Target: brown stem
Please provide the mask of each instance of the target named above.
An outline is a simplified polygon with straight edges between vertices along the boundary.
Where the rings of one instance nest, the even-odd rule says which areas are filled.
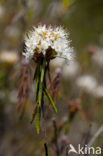
[[[60,156],[59,148],[58,141],[57,128],[56,121],[54,119],[53,123],[54,129],[54,139],[56,150],[56,152],[57,156]]]

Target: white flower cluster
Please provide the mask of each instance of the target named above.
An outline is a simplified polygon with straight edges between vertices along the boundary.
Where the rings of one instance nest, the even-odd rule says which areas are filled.
[[[25,53],[22,54],[26,56],[25,57],[29,60],[34,56],[34,53],[43,53],[41,54],[45,55],[48,49],[49,48],[50,48],[54,51],[56,52],[56,56],[64,57],[66,59],[71,60],[72,47],[71,49],[70,44],[70,40],[68,40],[68,33],[66,32],[65,31],[62,27],[54,27],[54,28],[50,26],[46,27],[46,25],[41,26],[40,24],[37,28],[35,27],[32,28],[34,29],[30,32],[29,32],[25,38],[25,42],[26,48]]]

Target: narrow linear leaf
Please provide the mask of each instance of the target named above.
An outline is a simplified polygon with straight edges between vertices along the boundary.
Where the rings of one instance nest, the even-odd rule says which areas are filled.
[[[36,98],[37,100],[38,94],[39,85],[40,77],[40,64],[38,64],[36,71],[36,75],[35,78],[36,76],[35,87]]]
[[[42,98],[43,90],[43,85],[40,81],[39,84],[39,88],[38,101],[39,105],[41,105]]]
[[[43,83],[45,70],[46,61],[46,57],[44,57],[44,58],[41,71],[41,83]]]
[[[28,33],[26,33],[26,36],[29,40],[29,36]]]
[[[30,121],[31,125],[36,115],[37,111],[37,104],[36,104],[33,111]]]
[[[41,108],[39,107],[37,107],[37,113],[36,122],[36,126],[37,134],[41,133],[40,132],[40,120],[41,112]]]
[[[40,70],[40,63],[38,63],[36,67],[33,79],[34,81],[35,79],[38,74]]]
[[[57,113],[57,109],[51,97],[46,88],[44,88],[45,93],[53,108],[56,113]]]
[[[39,85],[39,74],[37,78],[36,79],[35,86],[35,90],[36,96],[38,91]]]
[[[45,75],[45,68],[46,62],[46,58],[44,58],[43,63],[41,67],[41,72],[39,85],[39,89],[38,100],[40,106],[41,104],[43,92],[43,83]]]

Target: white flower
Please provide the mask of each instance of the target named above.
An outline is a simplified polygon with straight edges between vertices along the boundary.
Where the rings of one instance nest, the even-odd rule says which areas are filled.
[[[97,82],[95,78],[89,75],[86,75],[79,77],[76,82],[77,86],[84,90],[85,91],[91,93],[93,93],[97,85]]]
[[[29,60],[33,57],[35,53],[38,54],[43,53],[41,54],[46,55],[48,48],[50,48],[55,52],[55,56],[59,56],[69,60],[71,60],[72,48],[70,46],[70,40],[68,40],[68,33],[61,27],[54,27],[54,28],[50,26],[48,27],[46,27],[46,25],[41,26],[40,24],[37,28],[35,27],[32,28],[34,29],[30,32],[28,34],[25,38],[25,44],[26,46],[25,53],[22,54],[26,56],[25,57]]]

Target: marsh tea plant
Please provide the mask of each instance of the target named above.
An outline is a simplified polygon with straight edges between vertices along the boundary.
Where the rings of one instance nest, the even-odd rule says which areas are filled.
[[[35,92],[36,96],[34,109],[31,118],[31,124],[36,116],[36,129],[38,134],[40,131],[40,121],[41,113],[43,113],[44,105],[44,95],[46,95],[48,99],[48,100],[55,112],[57,112],[57,109],[50,94],[47,89],[47,82],[46,80],[47,76],[46,76],[48,72],[48,74],[49,80],[50,78],[50,67],[49,69],[50,61],[52,61],[54,58],[59,57],[66,59],[64,60],[70,61],[72,58],[72,49],[70,46],[70,41],[68,38],[68,33],[61,27],[55,27],[43,25],[44,26],[40,25],[37,27],[33,27],[32,31],[26,33],[25,38],[25,49],[23,53],[23,54],[25,57],[25,62],[29,62],[26,64],[31,64],[31,60],[33,60],[36,65],[36,68],[34,74],[33,80],[35,80]]]

